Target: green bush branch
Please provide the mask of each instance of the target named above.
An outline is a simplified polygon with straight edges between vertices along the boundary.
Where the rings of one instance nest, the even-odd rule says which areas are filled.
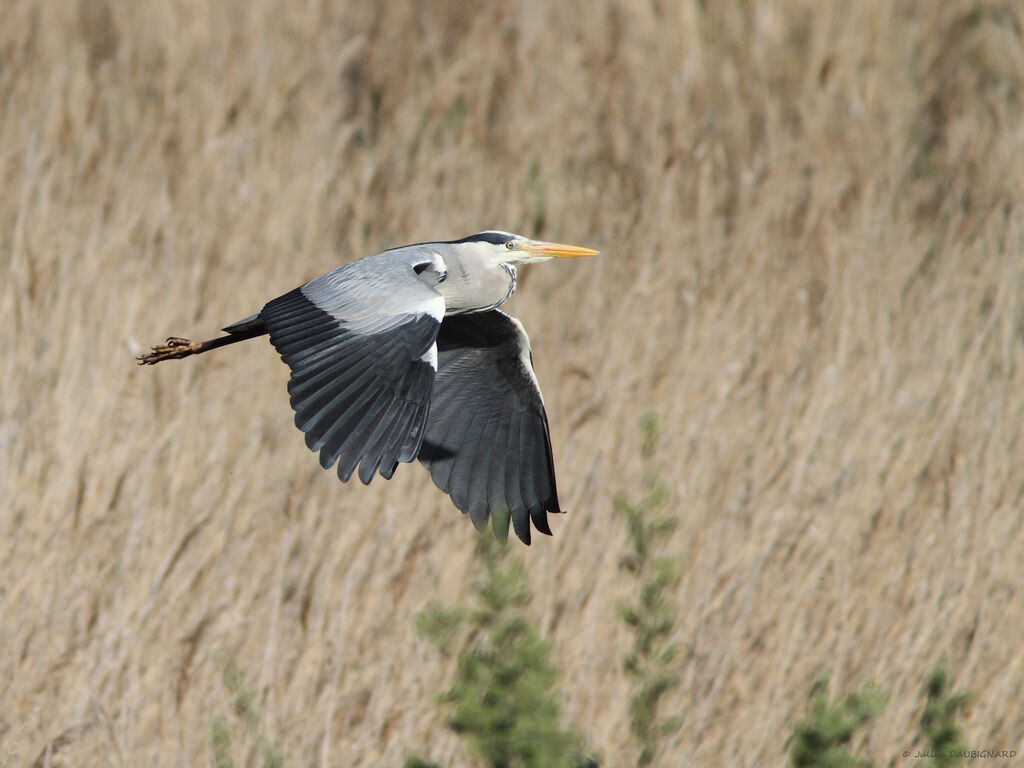
[[[957,715],[963,712],[971,697],[964,691],[952,692],[949,678],[945,669],[939,666],[930,674],[924,686],[925,704],[920,720],[921,733],[929,751],[934,757],[929,758],[928,765],[934,768],[948,768],[962,764],[965,759],[961,756],[966,750],[962,730],[956,720]]]
[[[438,697],[450,711],[447,723],[487,765],[497,768],[580,768],[598,764],[585,754],[581,737],[576,732],[562,725],[562,704],[555,692],[560,677],[550,660],[550,646],[525,612],[531,597],[525,583],[522,561],[510,555],[505,545],[486,535],[479,538],[477,553],[483,572],[475,587],[477,606],[470,611],[431,605],[417,617],[418,631],[444,653],[461,644],[453,684]]]
[[[829,678],[821,677],[812,686],[807,715],[796,724],[791,741],[790,757],[793,768],[861,768],[870,764],[868,760],[857,756],[851,750],[851,743],[857,731],[876,715],[886,700],[888,694],[870,685],[846,695],[838,702],[829,701],[826,691]]]
[[[614,501],[616,514],[626,523],[629,551],[620,562],[620,567],[635,579],[637,585],[634,599],[618,604],[619,614],[633,633],[633,648],[624,661],[625,670],[634,680],[630,704],[630,730],[639,747],[637,766],[651,765],[658,755],[662,737],[678,730],[682,722],[681,716],[660,716],[661,698],[680,683],[677,667],[677,646],[669,639],[678,622],[674,594],[681,575],[681,564],[678,558],[656,554],[657,544],[674,530],[678,520],[675,515],[662,513],[670,497],[656,474],[650,473],[645,481],[645,493],[638,502],[632,502],[620,495]],[[641,454],[648,460],[656,449],[659,432],[657,418],[650,413],[641,420],[642,433]]]

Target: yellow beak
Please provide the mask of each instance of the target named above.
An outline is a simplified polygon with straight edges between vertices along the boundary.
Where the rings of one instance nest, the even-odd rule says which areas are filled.
[[[598,251],[578,246],[556,243],[552,243],[540,241],[530,241],[521,245],[520,250],[541,257],[583,257],[597,255]]]

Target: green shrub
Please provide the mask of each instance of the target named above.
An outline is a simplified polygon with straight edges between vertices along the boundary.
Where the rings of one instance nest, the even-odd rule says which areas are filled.
[[[965,708],[969,700],[969,694],[963,691],[951,692],[949,678],[944,668],[938,666],[931,674],[924,685],[925,705],[920,721],[921,734],[927,745],[927,751],[933,756],[929,758],[928,765],[938,768],[948,768],[964,763],[962,755],[966,748],[964,744],[962,731],[956,720],[956,716]]]
[[[550,646],[525,612],[531,598],[525,584],[522,561],[509,554],[505,545],[484,534],[478,538],[477,553],[483,572],[475,587],[477,605],[473,610],[451,609],[432,604],[416,618],[419,631],[444,653],[449,653],[460,639],[454,682],[439,698],[450,711],[447,723],[487,765],[497,768],[572,768],[598,765],[585,754],[580,736],[562,724],[562,704],[555,691],[559,677],[550,660]]]
[[[855,755],[851,750],[851,742],[857,731],[877,714],[887,697],[883,691],[870,685],[848,694],[837,702],[829,701],[826,692],[828,679],[823,676],[812,685],[808,711],[805,717],[797,723],[791,741],[790,757],[793,768],[858,768],[869,765],[868,761]]]
[[[679,582],[681,561],[677,558],[656,554],[657,543],[677,526],[677,516],[662,513],[668,502],[668,494],[655,473],[651,473],[644,479],[644,496],[634,503],[619,495],[615,500],[615,512],[626,522],[630,550],[619,565],[636,580],[636,594],[631,601],[620,603],[619,613],[633,634],[633,648],[625,660],[625,670],[634,679],[630,703],[631,732],[639,747],[637,766],[650,766],[657,758],[662,737],[680,728],[682,718],[678,716],[662,717],[659,711],[661,698],[680,683],[677,667],[677,646],[668,640],[678,621],[674,592]],[[653,454],[658,438],[657,418],[649,413],[641,422],[643,437],[641,452],[645,459]]]

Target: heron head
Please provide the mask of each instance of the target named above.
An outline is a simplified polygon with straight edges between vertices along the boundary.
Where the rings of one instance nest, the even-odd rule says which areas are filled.
[[[578,246],[534,240],[508,232],[492,230],[479,233],[466,238],[462,242],[472,242],[487,246],[498,263],[519,264],[543,261],[559,257],[579,257],[597,255],[598,251]]]

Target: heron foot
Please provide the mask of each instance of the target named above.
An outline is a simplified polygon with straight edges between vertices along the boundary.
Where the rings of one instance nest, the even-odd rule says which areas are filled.
[[[136,358],[139,365],[152,365],[165,360],[183,358],[199,352],[200,343],[178,337],[168,337],[164,345],[152,347],[152,351]]]

